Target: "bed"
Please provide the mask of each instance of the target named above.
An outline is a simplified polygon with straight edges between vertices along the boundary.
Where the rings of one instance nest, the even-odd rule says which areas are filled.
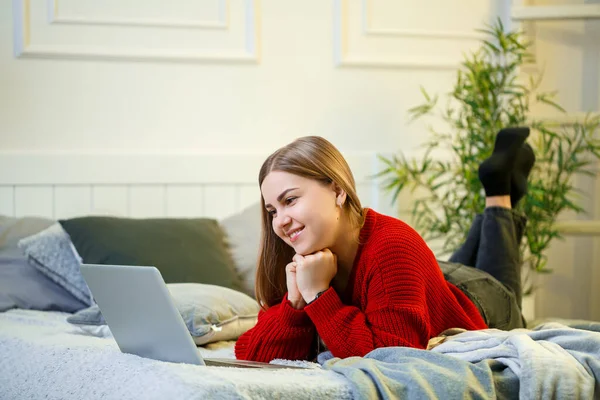
[[[332,398],[592,398],[600,396],[600,322],[560,320],[535,322],[527,329],[504,332],[498,331],[456,332],[435,339],[430,349],[382,348],[361,357],[339,359],[324,351],[315,362],[276,359],[271,362],[305,366],[301,369],[265,370],[198,366],[161,362],[121,353],[77,269],[80,262],[151,265],[159,268],[203,356],[232,358],[236,338],[256,323],[257,305],[253,298],[253,266],[258,247],[259,207],[255,176],[264,155],[88,155],[3,156],[0,160],[0,342],[0,399],[266,398],[315,399]],[[369,154],[349,155],[363,204],[388,213],[392,212],[372,176],[377,170],[376,157]]]
[[[348,383],[336,373],[319,368],[300,370],[281,369],[275,370],[215,367],[207,367],[161,362],[121,353],[112,338],[88,334],[65,321],[69,314],[46,311],[20,310],[14,309],[0,314],[2,354],[0,382],[0,397],[4,399],[33,399],[37,398],[56,399],[126,399],[135,398],[144,399],[271,398],[350,398]],[[219,341],[199,348],[204,357],[233,358],[233,341]]]

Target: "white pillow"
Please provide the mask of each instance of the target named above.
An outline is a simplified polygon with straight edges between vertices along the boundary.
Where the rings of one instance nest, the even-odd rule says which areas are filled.
[[[228,245],[237,271],[242,281],[246,293],[255,296],[255,275],[261,237],[261,203],[257,202],[238,213],[219,221],[226,235]]]
[[[196,344],[201,345],[213,342],[227,340],[235,340],[256,324],[259,307],[258,303],[246,294],[227,288],[215,285],[192,283],[173,283],[167,285],[175,304]],[[105,325],[106,323],[97,305],[93,305],[67,318],[68,322],[79,325]]]

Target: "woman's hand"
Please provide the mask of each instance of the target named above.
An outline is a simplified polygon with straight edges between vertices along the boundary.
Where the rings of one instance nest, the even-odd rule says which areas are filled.
[[[286,281],[288,292],[288,299],[291,303],[293,308],[298,309],[303,308],[306,304],[303,298],[298,289],[296,278],[297,271],[296,269],[297,265],[296,262],[291,262],[285,267],[286,273]]]
[[[319,292],[326,290],[330,287],[330,283],[337,273],[337,257],[327,248],[309,255],[305,256],[297,254],[292,259],[296,263],[295,272],[295,277],[298,289],[304,300],[307,303],[313,300]]]

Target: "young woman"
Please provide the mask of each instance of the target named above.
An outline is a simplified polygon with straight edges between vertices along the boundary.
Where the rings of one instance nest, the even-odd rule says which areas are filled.
[[[378,347],[399,346],[426,348],[429,340],[449,328],[480,329],[491,327],[510,329],[523,326],[520,308],[521,293],[519,247],[526,219],[512,211],[512,206],[525,194],[527,178],[534,161],[533,153],[525,141],[530,132],[527,128],[503,129],[497,136],[493,154],[479,167],[479,176],[486,193],[486,210],[474,222],[464,246],[452,256],[449,263],[438,262],[422,238],[410,226],[399,220],[362,207],[356,193],[353,175],[340,152],[328,141],[319,137],[303,137],[278,150],[266,159],[260,171],[259,180],[264,207],[262,213],[263,243],[258,262],[256,287],[257,299],[262,306],[256,326],[238,338],[235,349],[236,358],[268,362],[275,358],[308,360],[327,347],[335,357],[363,356]]]

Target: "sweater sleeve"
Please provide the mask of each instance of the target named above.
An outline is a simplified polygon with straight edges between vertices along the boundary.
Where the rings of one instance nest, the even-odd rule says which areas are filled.
[[[307,312],[314,321],[319,334],[329,349],[335,357],[344,358],[354,356],[362,356],[379,347],[402,346],[418,348],[427,348],[422,338],[427,336],[428,329],[422,310],[396,306],[392,306],[378,309],[368,313],[364,313],[357,307],[344,305],[334,290],[330,289],[311,305]]]
[[[305,311],[314,323],[319,334],[334,356],[342,358],[353,356],[363,356],[378,347],[402,346],[418,348],[426,348],[430,330],[427,313],[424,277],[421,273],[424,268],[411,260],[407,260],[398,268],[391,268],[385,263],[376,267],[366,290],[367,305],[363,311],[357,307],[343,304],[335,290],[331,288],[311,304],[305,307]]]
[[[237,359],[268,362],[276,358],[295,360],[306,360],[309,356],[311,345],[314,339],[315,327],[304,310],[297,310],[291,306],[286,294],[281,304],[276,305],[264,311],[259,312],[257,324],[238,339],[235,346],[235,354]]]

